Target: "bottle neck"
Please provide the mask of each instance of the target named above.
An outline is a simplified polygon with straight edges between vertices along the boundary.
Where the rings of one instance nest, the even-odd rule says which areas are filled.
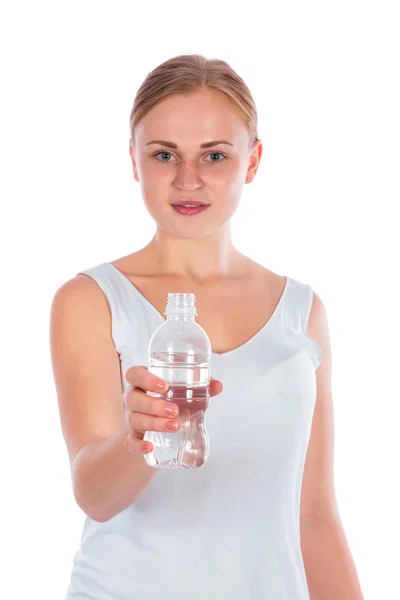
[[[167,321],[177,321],[181,322],[194,321],[195,319],[195,315],[181,314],[168,314],[167,317]]]

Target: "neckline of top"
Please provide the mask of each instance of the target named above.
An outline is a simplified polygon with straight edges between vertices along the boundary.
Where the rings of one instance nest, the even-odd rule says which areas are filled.
[[[280,310],[283,304],[291,279],[289,276],[284,276],[286,280],[284,288],[273,312],[268,319],[257,332],[242,344],[228,351],[220,353],[212,351],[212,355],[221,358],[231,355],[245,349],[249,345],[264,332],[265,332]],[[132,281],[110,262],[106,262],[102,264],[109,267],[123,279],[131,288],[134,293],[152,310],[156,313],[162,322],[166,322],[166,319],[160,312],[143,294]]]

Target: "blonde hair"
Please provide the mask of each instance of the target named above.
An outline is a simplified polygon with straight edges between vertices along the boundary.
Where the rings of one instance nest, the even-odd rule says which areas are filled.
[[[210,89],[219,91],[228,96],[242,113],[249,133],[251,143],[258,139],[257,122],[257,112],[254,100],[245,82],[231,67],[226,61],[215,59],[208,59],[198,54],[187,54],[171,58],[162,63],[149,73],[137,92],[130,116],[130,128],[131,142],[133,146],[135,129],[139,121],[157,104],[169,96],[176,94],[186,94],[202,89]]]

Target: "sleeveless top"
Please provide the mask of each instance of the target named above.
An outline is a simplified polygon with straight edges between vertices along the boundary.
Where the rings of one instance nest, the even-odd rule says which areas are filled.
[[[205,424],[210,440],[210,455],[202,468],[184,471],[161,469],[141,496],[128,508],[103,524],[86,517],[79,547],[74,557],[71,576],[65,600],[288,600],[310,600],[300,544],[300,503],[302,479],[316,398],[316,370],[322,358],[320,345],[306,334],[313,296],[312,286],[287,276],[284,291],[270,319],[253,337],[239,347],[224,353],[212,353],[211,376],[223,382],[223,391],[210,399],[205,415]],[[165,319],[124,274],[110,263],[103,263],[80,272],[91,277],[98,284],[108,301],[112,317],[112,337],[120,358],[122,386],[126,388],[125,372],[133,365],[147,365],[148,344],[154,331]]]

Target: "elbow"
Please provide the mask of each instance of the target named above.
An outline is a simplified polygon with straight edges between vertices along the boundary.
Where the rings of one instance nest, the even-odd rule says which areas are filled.
[[[111,520],[115,515],[107,515],[102,513],[96,514],[98,513],[93,513],[91,514],[85,513],[90,519],[99,523],[105,523]]]
[[[107,507],[105,500],[100,492],[99,486],[94,485],[85,467],[85,463],[82,459],[81,453],[77,453],[71,465],[73,495],[76,503],[83,513],[90,519],[99,523],[105,523],[115,516]]]
[[[112,519],[128,507],[129,506],[115,507],[111,507],[107,506],[103,503],[97,502],[92,502],[84,501],[75,494],[75,500],[80,509],[81,509],[88,518],[99,523],[106,523]]]
[[[82,498],[82,496],[76,492],[74,492],[75,501],[78,506],[88,518],[99,523],[105,523],[113,518],[117,513],[112,513],[99,503]]]
[[[100,523],[104,523],[110,520],[116,514],[111,514],[98,494],[89,489],[87,487],[75,471],[73,478],[73,495],[76,503],[83,513],[90,519]]]
[[[93,490],[88,490],[86,486],[79,484],[79,480],[75,478],[73,485],[73,492],[75,501],[78,506],[88,518],[99,523],[106,523],[116,516],[129,506],[119,506],[114,503],[116,502],[110,503],[111,499],[102,497],[100,494],[96,494]]]

